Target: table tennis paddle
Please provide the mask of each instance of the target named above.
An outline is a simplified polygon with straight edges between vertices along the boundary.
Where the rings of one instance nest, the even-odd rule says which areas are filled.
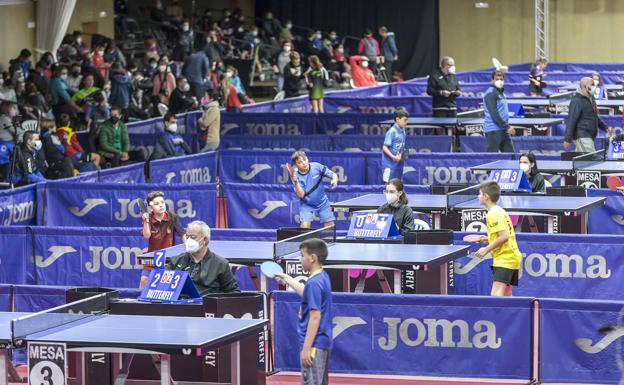
[[[269,278],[274,278],[276,274],[280,274],[284,272],[283,271],[282,267],[277,263],[272,261],[267,261],[262,263],[260,267],[262,274]]]
[[[614,176],[609,176],[611,177],[607,177],[607,184],[608,188],[612,191],[617,191],[621,186],[622,188],[622,181],[620,177]]]
[[[140,198],[138,200],[138,204],[140,209],[142,213],[146,213],[148,212],[148,208],[146,203],[144,199]]]
[[[487,239],[485,235],[477,234],[470,234],[463,237],[463,241],[473,243],[480,243],[485,240]]]

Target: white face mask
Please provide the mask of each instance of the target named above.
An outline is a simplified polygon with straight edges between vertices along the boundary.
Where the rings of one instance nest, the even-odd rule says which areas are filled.
[[[226,72],[225,75],[226,77],[231,78],[233,75],[233,73],[231,72]]]
[[[64,75],[60,75],[60,78],[65,81],[67,80],[68,76],[67,74],[62,74]]]
[[[177,123],[173,123],[168,126],[168,130],[172,132],[177,132],[178,128]]]
[[[594,79],[593,82],[594,80],[594,85],[597,86],[599,85],[599,80]]]
[[[185,25],[183,25],[182,28],[182,30],[186,32],[187,31],[189,30],[189,26]]]
[[[450,66],[448,70],[449,73],[451,74],[455,74],[456,72],[456,67],[454,66]]]
[[[524,173],[528,173],[530,169],[530,166],[529,165],[525,163],[521,163],[519,166],[521,170],[522,169]]]
[[[41,140],[36,140],[38,141],[35,141],[34,145],[34,149],[38,151],[39,150],[42,148],[42,144]]]
[[[200,247],[199,242],[193,239],[189,238],[188,238],[185,243],[185,247],[186,251],[190,253],[194,253],[198,251]]]
[[[590,95],[593,95],[595,91],[596,87],[594,86],[590,86],[592,87],[589,87],[588,91]]]
[[[283,51],[287,53],[291,51],[292,47],[291,49],[291,46],[284,46],[283,49]]]
[[[184,92],[188,92],[190,90],[190,86],[191,85],[188,84],[184,85],[182,89]]]
[[[386,200],[388,204],[392,205],[396,203],[397,202],[399,198],[397,194],[391,193],[385,193]]]
[[[502,89],[504,86],[504,81],[502,80],[497,80],[494,82],[494,86],[499,89]]]
[[[361,66],[365,68],[368,67],[369,64],[368,61],[363,61],[361,64]]]
[[[167,68],[167,66],[165,65],[160,65],[158,68],[160,72],[164,72]]]

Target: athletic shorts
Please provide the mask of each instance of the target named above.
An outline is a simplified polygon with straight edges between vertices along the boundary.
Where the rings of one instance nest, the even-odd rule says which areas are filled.
[[[301,385],[328,385],[328,367],[329,351],[321,349],[312,348],[316,350],[312,362],[312,366],[308,368],[302,366],[301,371]]]
[[[384,183],[388,183],[391,180],[396,178],[398,179],[402,179],[403,171],[403,167],[391,168],[387,167],[383,169],[383,173],[382,178]]]
[[[312,222],[315,215],[320,216],[320,222],[323,223],[334,221],[335,219],[334,213],[331,211],[331,207],[329,203],[325,205],[318,209],[313,208],[306,205],[301,205],[300,212],[300,221],[305,222]]]
[[[149,277],[151,273],[152,270],[145,270],[145,269],[141,271],[141,277]]]
[[[492,266],[493,276],[493,281],[497,282],[501,282],[507,284],[507,285],[518,286],[519,276],[519,270],[510,269],[502,267],[496,267]]]

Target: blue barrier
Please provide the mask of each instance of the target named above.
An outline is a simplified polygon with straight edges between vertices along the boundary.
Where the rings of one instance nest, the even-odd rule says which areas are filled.
[[[587,196],[592,197],[607,197],[606,204],[590,211],[588,222],[588,232],[591,234],[605,234],[608,228],[609,234],[620,235],[624,235],[624,199],[620,193],[604,189],[587,189]]]
[[[212,183],[216,180],[217,172],[217,152],[208,152],[181,157],[158,160],[150,162],[150,183],[180,184]]]
[[[622,348],[624,307],[624,302],[606,301],[595,301],[541,299],[539,303],[540,327],[539,339],[540,355],[540,383],[590,383],[613,384],[618,383],[624,378],[623,367],[618,367],[624,360]],[[607,325],[620,326],[608,335],[601,333],[598,329]]]
[[[12,285],[4,284],[0,284],[0,311],[4,312],[11,311],[12,303],[12,299],[13,287]]]
[[[0,191],[0,226],[17,225],[35,225],[37,214],[35,205],[36,201],[36,185],[31,185],[8,190]]]
[[[105,183],[125,183],[130,184],[145,183],[144,169],[146,164],[142,162],[114,168],[99,170],[98,173],[98,182]],[[64,180],[65,183],[68,180]]]
[[[514,379],[531,379],[530,367],[531,361],[530,340],[531,298],[507,298],[403,295],[384,295],[333,293],[333,346],[330,362],[331,372],[352,373]],[[274,334],[275,346],[275,367],[279,370],[298,371],[300,367],[299,360],[299,337],[297,331],[300,298],[294,293],[274,292],[274,327],[281,332]],[[475,366],[475,362],[488,363]]]

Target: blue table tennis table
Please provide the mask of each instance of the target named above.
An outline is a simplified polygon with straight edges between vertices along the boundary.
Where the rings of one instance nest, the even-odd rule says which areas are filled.
[[[535,195],[502,195],[497,203],[511,215],[533,215],[546,216],[548,220],[548,232],[552,234],[554,227],[554,216],[563,214],[576,216],[583,215],[583,230],[586,234],[587,214],[591,209],[604,205],[607,199],[603,197],[570,197]],[[483,209],[476,195],[470,196],[437,195],[417,194],[407,194],[409,205],[415,212],[432,215],[434,228],[439,230],[441,223],[441,216],[452,211],[460,212],[466,210]],[[375,210],[387,202],[384,194],[367,194],[358,197],[330,204],[334,211],[352,212],[352,211]]]
[[[400,293],[401,270],[410,270],[429,271],[439,267],[441,276],[440,285],[440,294],[448,294],[448,263],[456,259],[468,255],[470,246],[448,245],[435,245],[386,243],[380,244],[351,242],[343,243],[334,236],[332,240],[328,240],[329,256],[325,263],[326,268],[346,269],[359,268],[390,270],[394,272],[394,285],[393,292]],[[298,263],[300,254],[298,246],[300,242],[292,242],[295,238],[279,242],[257,241],[210,241],[208,246],[211,251],[227,259],[231,265],[247,265],[260,264],[266,261],[277,261],[285,265]],[[177,255],[184,251],[184,245],[179,245],[165,250],[165,257]],[[153,259],[153,252],[136,257],[144,263],[150,264]],[[266,292],[267,286],[266,278],[262,274],[260,288]],[[289,249],[284,252],[280,251],[280,246],[289,244]],[[355,287],[356,292],[364,290],[361,284]]]
[[[571,99],[571,95],[560,97],[558,95],[554,95],[548,98],[540,98],[536,97],[532,98],[507,98],[508,104],[520,104],[526,107],[543,108],[550,108],[552,112],[559,113],[566,112]],[[611,110],[624,106],[624,99],[611,99],[607,100],[601,99],[603,100],[596,100],[596,104],[598,108],[607,108]]]
[[[191,317],[174,317],[133,316],[101,314],[87,314],[53,313],[56,309],[62,309],[69,304],[50,310],[51,313],[20,313],[0,312],[0,380],[8,384],[7,373],[10,365],[6,350],[13,347],[21,347],[30,342],[51,343],[65,343],[68,350],[81,353],[90,352],[112,353],[118,355],[115,361],[116,385],[125,383],[133,354],[148,354],[160,356],[161,385],[170,384],[170,355],[203,356],[206,352],[229,345],[231,346],[231,383],[240,385],[240,340],[263,332],[269,320],[259,319],[230,319]],[[82,373],[83,354],[79,354],[79,365],[77,369],[78,383],[84,383],[84,373]],[[69,305],[77,304],[92,299],[88,298]]]

